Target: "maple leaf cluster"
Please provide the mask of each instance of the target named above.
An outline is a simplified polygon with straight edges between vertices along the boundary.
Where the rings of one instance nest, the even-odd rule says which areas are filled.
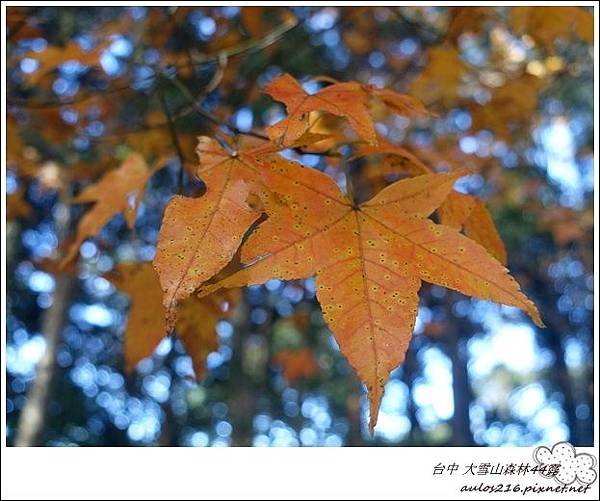
[[[206,136],[198,138],[196,175],[206,184],[206,192],[198,198],[175,195],[165,209],[153,266],[149,263],[123,264],[108,278],[134,298],[125,339],[126,366],[129,371],[151,353],[165,335],[175,332],[191,355],[197,378],[203,376],[206,355],[217,348],[215,324],[231,313],[239,295],[228,291],[274,279],[289,280],[316,277],[317,299],[343,354],[366,386],[371,404],[369,427],[374,428],[385,385],[392,370],[402,363],[409,345],[417,316],[420,288],[423,281],[447,287],[467,295],[521,308],[540,326],[540,314],[505,268],[506,252],[484,201],[453,190],[455,181],[469,172],[460,168],[436,174],[409,149],[377,136],[372,107],[384,105],[390,112],[414,119],[431,115],[417,98],[387,89],[323,78],[327,85],[314,94],[307,93],[296,79],[286,74],[272,80],[265,88],[270,97],[285,104],[288,116],[266,129],[267,136],[237,137],[225,142]],[[148,179],[165,164],[161,158],[149,168],[140,154],[133,154],[74,199],[75,203],[95,203],[79,223],[76,237],[63,260],[63,267],[73,260],[82,241],[98,232],[117,212],[123,212],[131,228]],[[324,143],[333,149],[343,144],[346,131],[355,135],[353,159],[381,156],[390,169],[407,177],[386,187],[369,200],[359,205],[350,193],[343,193],[333,178],[281,155],[281,151],[297,148],[318,148]],[[310,360],[311,371],[298,370],[298,356],[283,353],[276,359],[291,379],[316,371],[314,360],[305,353],[299,360]],[[312,130],[319,118],[328,115],[341,118],[331,133]],[[436,210],[440,225],[429,218]]]
[[[126,363],[129,370],[151,353],[163,336],[176,332],[193,358],[196,375],[202,376],[205,356],[216,348],[215,324],[231,312],[239,295],[231,291],[273,279],[288,280],[316,277],[317,298],[326,321],[348,361],[367,388],[370,404],[369,428],[373,430],[386,383],[392,370],[402,363],[414,330],[422,281],[435,284],[475,297],[521,308],[540,326],[539,312],[505,268],[506,251],[483,200],[453,190],[455,181],[469,172],[462,168],[436,173],[407,148],[377,136],[373,111],[383,105],[389,112],[411,118],[425,118],[431,115],[417,98],[392,91],[358,83],[321,78],[325,85],[316,93],[308,94],[296,79],[286,74],[272,80],[264,90],[275,100],[285,104],[287,116],[266,129],[267,136],[234,137],[227,141],[204,136],[198,138],[196,175],[207,185],[202,197],[174,196],[165,209],[153,268],[149,263],[122,265],[109,278],[134,298],[126,336]],[[133,221],[146,182],[163,163],[159,161],[149,168],[139,155],[132,154],[116,169],[74,199],[78,203],[96,203],[81,221],[76,237],[63,262],[72,261],[81,242],[98,231],[116,212],[124,212],[130,225]],[[331,176],[281,155],[284,150],[309,148],[318,153],[325,143],[329,151],[347,143],[353,145],[352,159],[378,157],[406,177],[387,186],[368,201],[359,204],[350,192],[345,194]],[[289,380],[315,371],[315,361],[305,352],[301,357],[283,353],[278,360],[287,370]],[[330,116],[338,119],[326,133],[316,131],[317,118]],[[300,370],[298,360],[310,361],[310,370]],[[430,218],[436,210],[439,224]],[[351,133],[353,141],[343,141]]]
[[[470,296],[520,308],[541,326],[540,314],[507,271],[507,252],[486,202],[454,185],[461,177],[474,173],[491,181],[490,203],[507,214],[516,202],[559,247],[590,242],[594,211],[568,208],[539,193],[545,186],[542,174],[516,176],[502,168],[509,155],[524,153],[520,139],[528,136],[548,115],[541,99],[554,94],[556,84],[586,73],[576,53],[594,44],[593,12],[588,8],[562,6],[497,8],[459,6],[431,11],[423,7],[366,7],[335,8],[335,30],[350,53],[369,62],[370,69],[351,59],[361,79],[392,81],[407,93],[354,81],[341,82],[325,75],[317,76],[306,86],[287,73],[274,78],[261,89],[280,107],[282,118],[261,130],[240,131],[234,113],[244,101],[256,112],[263,104],[258,99],[260,77],[243,64],[253,53],[288,69],[287,54],[296,47],[293,29],[302,26],[318,9],[301,14],[293,8],[243,7],[238,15],[205,8],[150,9],[141,17],[124,9],[85,30],[87,36],[53,36],[51,18],[38,9],[8,8],[7,165],[19,182],[7,196],[7,217],[32,220],[41,214],[29,201],[38,193],[57,192],[58,200],[84,209],[73,237],[68,239],[71,211],[53,211],[62,262],[47,258],[36,262],[53,275],[73,270],[82,242],[97,235],[114,216],[121,215],[133,237],[150,178],[178,157],[179,188],[165,209],[153,262],[122,262],[104,276],[131,298],[124,342],[125,368],[129,373],[154,351],[164,336],[176,336],[191,357],[196,379],[205,375],[207,354],[218,349],[217,323],[225,318],[235,324],[240,317],[241,288],[270,281],[314,279],[316,296],[324,318],[342,353],[366,387],[371,404],[369,426],[373,430],[390,371],[402,364],[413,333],[422,283],[436,284]],[[305,343],[272,351],[270,362],[289,383],[312,377],[329,364]],[[214,35],[190,38],[188,31],[199,11],[212,18],[216,27]],[[434,338],[448,335],[444,323],[435,320],[424,327],[424,334]],[[321,157],[317,168],[302,165],[303,153]],[[530,268],[524,274],[533,290],[541,291],[538,278]],[[416,48],[397,43],[396,33],[418,42]],[[471,39],[486,57],[470,58]],[[108,71],[104,60],[118,60],[119,71]],[[199,178],[204,183],[204,194],[191,196]],[[478,137],[475,152],[461,141]],[[61,77],[70,83],[66,91],[54,85]],[[590,147],[577,151],[592,158]],[[379,66],[370,54],[384,57]],[[506,237],[515,233],[505,225]],[[308,330],[308,319],[298,330]]]

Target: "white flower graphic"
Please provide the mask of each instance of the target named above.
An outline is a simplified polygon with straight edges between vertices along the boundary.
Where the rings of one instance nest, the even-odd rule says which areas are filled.
[[[589,485],[596,481],[597,475],[595,470],[596,464],[596,458],[590,454],[584,453],[577,454],[574,446],[567,442],[561,442],[554,445],[551,450],[547,447],[541,446],[535,449],[533,457],[536,462],[540,465],[546,465],[546,469],[550,465],[555,464],[560,465],[557,475],[554,478],[560,483],[566,485],[572,484],[576,479],[582,484]]]

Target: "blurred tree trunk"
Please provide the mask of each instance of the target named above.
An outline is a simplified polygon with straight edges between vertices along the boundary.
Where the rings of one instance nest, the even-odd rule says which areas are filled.
[[[164,415],[164,420],[161,428],[161,432],[158,441],[158,445],[164,447],[173,447],[179,445],[177,438],[180,435],[176,417],[172,408],[171,396],[160,406]],[[174,365],[176,357],[176,346],[177,338],[172,335],[171,340],[172,343],[170,351],[166,356],[163,363],[164,368],[168,371],[171,376],[171,387],[170,391],[172,394],[173,388],[173,383],[175,374]]]
[[[229,399],[229,409],[230,423],[232,427],[231,446],[252,446],[253,420],[255,412],[255,403],[254,386],[250,376],[246,374],[244,366],[245,340],[250,331],[249,318],[249,308],[247,302],[242,299],[238,307],[232,322],[234,329],[234,337],[232,349],[232,356],[230,364]]]
[[[401,378],[407,386],[408,390],[408,396],[406,413],[411,425],[409,436],[409,441],[408,445],[415,446],[419,446],[423,445],[423,435],[416,413],[417,407],[414,398],[414,382],[418,374],[419,366],[417,356],[418,349],[414,339],[406,354],[405,360],[403,363],[402,376]]]
[[[27,393],[25,405],[19,417],[15,439],[15,446],[35,446],[42,445],[44,426],[47,420],[47,412],[56,370],[56,356],[60,343],[63,330],[68,318],[68,311],[75,288],[77,279],[70,273],[64,272],[57,277],[51,306],[44,312],[41,323],[41,328],[44,335],[46,344],[45,351],[36,368],[35,378]],[[70,213],[65,208],[70,196],[70,191],[66,189],[60,193],[59,205],[54,209],[54,220],[58,240],[62,241],[69,231]]]
[[[583,432],[581,445],[586,446],[592,446],[594,443],[594,430],[595,416],[594,393],[594,376],[593,367],[589,367],[587,374],[583,379],[585,387],[584,388],[585,401],[588,411],[587,418],[583,419],[582,428]],[[592,345],[592,352],[593,350],[593,343]]]
[[[68,309],[74,289],[76,279],[70,275],[64,274],[57,279],[52,305],[46,311],[42,320],[42,330],[45,336],[46,348],[43,356],[37,365],[35,379],[27,394],[26,403],[19,417],[15,441],[15,446],[35,446],[42,445],[41,441],[47,416],[47,411],[56,369],[56,355],[68,314]]]
[[[558,311],[556,306],[560,297],[555,293],[552,280],[544,274],[537,268],[527,268],[523,266],[522,270],[529,280],[530,286],[540,311],[544,312],[543,319],[546,328],[537,329],[539,341],[550,349],[554,357],[554,363],[549,373],[549,378],[555,385],[563,397],[562,405],[566,418],[566,423],[569,429],[569,441],[574,445],[582,445],[580,429],[580,423],[576,415],[577,404],[574,383],[566,366],[563,342],[563,335],[568,332],[571,328],[568,318],[562,316]]]
[[[546,337],[547,344],[554,356],[554,363],[549,373],[550,379],[554,381],[559,390],[563,396],[563,408],[565,412],[567,424],[570,430],[569,437],[569,441],[574,445],[581,445],[578,420],[576,416],[576,405],[573,386],[565,361],[562,339],[560,332],[554,329],[551,321],[545,318],[546,324],[546,329],[539,330],[539,335]],[[546,307],[541,311],[549,311]]]
[[[448,323],[447,334],[444,345],[445,350],[452,364],[453,387],[454,413],[452,420],[452,446],[471,446],[475,445],[472,433],[469,412],[473,397],[467,366],[468,356],[465,336],[473,332],[475,326],[469,321],[462,318],[450,318]]]
[[[365,445],[362,433],[361,399],[359,394],[352,394],[348,396],[346,403],[346,409],[349,425],[348,432],[346,438],[346,446],[355,447],[363,446]],[[362,390],[359,386],[359,391],[363,391]]]

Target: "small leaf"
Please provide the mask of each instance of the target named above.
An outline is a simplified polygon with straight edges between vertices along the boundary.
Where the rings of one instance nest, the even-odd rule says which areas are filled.
[[[223,294],[215,294],[202,298],[191,296],[182,303],[176,326],[176,333],[183,343],[187,353],[191,356],[196,379],[202,378],[206,371],[206,358],[212,352],[217,351],[219,346],[216,334],[216,327],[218,322],[230,316],[234,306],[239,298],[239,291],[233,290]]]
[[[285,104],[288,111],[288,116],[267,129],[267,133],[272,140],[284,146],[289,146],[296,142],[309,128],[309,116],[312,111],[322,111],[346,118],[351,126],[360,137],[371,143],[376,143],[376,136],[372,121],[368,111],[368,95],[360,84],[354,82],[336,83],[324,88],[314,95],[307,94],[298,82],[287,73],[270,82],[266,87],[266,91],[272,98]]]
[[[119,265],[114,271],[106,276],[113,284],[130,296],[131,301],[124,340],[125,371],[132,372],[140,361],[152,355],[156,347],[165,335],[165,317],[162,305],[162,296],[156,272],[149,263],[129,263]]]
[[[150,177],[160,168],[164,166],[162,158],[156,162],[154,168],[149,168],[143,157],[136,153],[131,153],[123,162],[120,167],[107,173],[96,183],[84,189],[78,196],[73,199],[73,203],[93,203],[92,208],[84,214],[78,225],[76,238],[69,248],[60,265],[65,266],[76,256],[79,249],[84,240],[97,234],[109,220],[119,213],[124,214],[128,227],[132,229],[138,208],[145,191],[145,186]]]
[[[466,236],[477,242],[487,249],[501,264],[506,265],[507,259],[506,251],[504,245],[492,218],[484,202],[476,197],[454,191],[448,195],[446,199],[438,209],[438,213],[440,217],[440,222],[445,225],[459,230],[463,230]]]
[[[165,336],[165,316],[162,304],[162,293],[156,272],[150,262],[121,264],[106,277],[114,284],[130,296],[131,301],[124,341],[125,368],[127,372],[132,372],[140,361],[152,355],[160,342]],[[187,352],[192,359],[196,378],[200,379],[205,374],[205,362],[207,355],[218,348],[218,341],[216,333],[216,326],[219,321],[230,316],[239,298],[239,291],[229,291],[225,294],[215,294],[202,298],[190,297],[181,305],[179,318],[176,325],[176,334],[181,340]]]
[[[470,216],[464,223],[464,232],[466,236],[479,243],[502,264],[506,266],[507,260],[507,253],[505,247],[490,213],[485,204],[482,200],[476,199],[474,207]]]
[[[387,89],[381,89],[371,85],[365,85],[355,82],[335,82],[311,95],[304,90],[297,80],[288,74],[284,74],[271,81],[264,89],[272,98],[285,104],[289,116],[266,129],[269,136],[277,145],[288,147],[296,143],[310,128],[310,113],[316,111],[321,111],[345,118],[358,136],[370,144],[377,144],[377,137],[375,132],[373,119],[369,111],[369,104],[372,97],[380,99],[395,113],[410,117],[431,115],[418,99]]]

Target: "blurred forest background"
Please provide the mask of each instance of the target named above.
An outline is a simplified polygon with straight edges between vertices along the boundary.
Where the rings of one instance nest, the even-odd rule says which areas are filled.
[[[593,194],[593,14],[588,7],[327,7],[257,8],[221,7],[7,8],[7,17],[7,343],[7,438],[9,445],[348,446],[366,445],[445,446],[521,446],[569,440],[576,445],[593,445]],[[391,375],[373,438],[366,431],[366,396],[323,322],[311,280],[282,283],[276,280],[245,290],[231,317],[216,324],[220,346],[207,356],[207,375],[196,384],[190,359],[176,338],[168,338],[128,376],[124,371],[122,338],[127,321],[129,298],[106,278],[119,262],[152,260],[164,205],[175,192],[198,193],[202,184],[194,178],[196,137],[220,129],[239,132],[258,130],[281,117],[282,107],[260,92],[266,82],[284,71],[305,82],[318,75],[385,86],[419,97],[437,117],[413,122],[383,115],[377,132],[406,147],[433,169],[464,164],[477,172],[459,187],[486,200],[507,248],[509,268],[539,308],[547,327],[539,330],[517,310],[471,299],[435,286],[423,287],[417,326],[405,363]],[[167,156],[169,164],[150,179],[133,231],[120,214],[80,247],[78,263],[61,273],[56,264],[86,207],[68,204],[72,196],[118,164],[130,150],[150,159]],[[375,192],[395,179],[394,162],[384,158],[367,166],[358,161],[351,166],[358,182]],[[334,167],[326,156],[300,155],[304,164],[330,173]]]

